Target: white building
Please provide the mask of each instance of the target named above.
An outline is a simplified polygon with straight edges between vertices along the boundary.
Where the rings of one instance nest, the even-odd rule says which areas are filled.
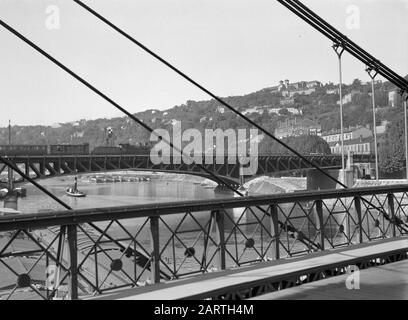
[[[368,137],[364,138],[360,137],[361,138],[352,139],[344,141],[344,154],[346,154],[350,151],[354,154],[369,154],[373,153],[374,144],[373,137]],[[329,143],[329,145],[332,154],[341,154],[341,142],[338,141]]]
[[[290,113],[294,115],[303,115],[302,110],[296,108],[290,107],[286,107],[288,108],[268,108],[267,110],[269,114],[273,113],[279,115],[281,110],[285,109]]]
[[[356,139],[362,137],[360,138],[365,138],[373,136],[373,134],[371,130],[365,127],[348,127],[350,128],[345,128],[343,131],[343,137],[344,141]],[[329,143],[341,141],[341,134],[340,130],[331,130],[333,131],[326,132],[322,134],[322,139]]]
[[[388,105],[393,108],[397,106],[399,101],[400,95],[398,89],[393,89],[388,92]]]
[[[351,103],[354,96],[361,94],[361,92],[357,90],[353,90],[349,93],[344,95],[342,99],[342,103],[344,104],[349,103]],[[340,105],[340,101],[337,101],[337,104]]]
[[[339,88],[335,88],[331,89],[327,89],[326,91],[326,94],[339,94]]]

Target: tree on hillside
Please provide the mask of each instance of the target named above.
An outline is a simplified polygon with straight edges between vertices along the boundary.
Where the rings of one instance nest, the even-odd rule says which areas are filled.
[[[351,85],[352,88],[356,90],[362,89],[361,88],[362,84],[361,80],[357,79],[354,79]]]
[[[380,144],[379,151],[379,166],[381,170],[386,173],[394,173],[402,171],[404,168],[405,155],[404,146],[404,122],[401,118],[393,122],[392,122],[387,126],[384,139]]]
[[[283,108],[279,110],[279,115],[285,116],[289,116],[290,114],[290,112],[285,108]]]
[[[284,138],[282,141],[287,144],[298,152],[302,154],[307,155],[314,153],[325,154],[331,154],[330,148],[326,141],[319,137],[314,135],[303,135],[301,136]],[[260,154],[276,154],[289,155],[293,154],[289,150],[278,143],[267,138],[264,138],[260,144],[259,149]]]

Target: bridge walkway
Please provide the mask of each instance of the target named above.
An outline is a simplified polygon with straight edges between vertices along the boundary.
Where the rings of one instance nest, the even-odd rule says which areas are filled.
[[[359,280],[359,286],[353,289],[349,289],[345,286],[348,275],[343,275],[330,278],[311,283],[305,284],[299,287],[290,288],[280,291],[273,292],[252,298],[254,300],[408,300],[408,261],[405,260],[381,266],[374,267],[360,271]]]
[[[348,265],[357,265],[361,268],[365,268],[380,265],[387,264],[384,270],[393,268],[390,263],[407,258],[408,246],[408,238],[396,239],[383,240],[366,244],[361,244],[333,250],[309,254],[303,257],[267,262],[252,266],[231,270],[206,274],[192,278],[164,283],[153,286],[129,289],[90,298],[91,299],[156,300],[199,299],[211,298],[216,299],[244,299],[259,296],[266,299],[280,296],[288,290],[294,295],[301,294],[305,284],[313,288],[323,281],[340,281],[344,287],[344,276],[340,279],[336,277],[329,277],[344,274]],[[310,282],[293,288],[299,281]],[[392,274],[392,276],[400,276],[400,274]],[[286,289],[282,291],[275,291],[279,289]],[[373,269],[378,271],[383,269]],[[311,282],[317,280],[320,282]]]

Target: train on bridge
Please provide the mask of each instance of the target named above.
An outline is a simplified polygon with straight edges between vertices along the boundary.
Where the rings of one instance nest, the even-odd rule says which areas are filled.
[[[87,155],[91,154],[100,155],[135,154],[146,155],[150,154],[151,145],[149,144],[132,145],[127,143],[121,144],[118,146],[98,146],[91,150],[89,144],[85,143],[86,144],[60,144],[38,145],[0,145],[0,156],[28,156],[51,155]]]
[[[83,144],[60,144],[38,145],[0,145],[0,156],[15,156],[20,157],[43,156],[66,156],[97,155],[101,156],[106,155],[130,155],[150,155],[151,150],[153,147],[153,143],[142,143],[138,145],[132,145],[128,143],[122,143],[117,146],[110,145],[105,145],[97,146],[91,150],[89,143]],[[305,156],[313,157],[310,159],[314,161],[319,161],[323,159],[332,166],[334,162],[332,161],[340,161],[340,155],[326,155],[319,153],[311,153],[303,155]],[[354,163],[365,164],[374,163],[374,154],[353,154],[353,159]],[[258,154],[258,157],[262,158],[273,157],[277,158],[277,161],[292,161],[298,157],[294,156],[277,154]]]

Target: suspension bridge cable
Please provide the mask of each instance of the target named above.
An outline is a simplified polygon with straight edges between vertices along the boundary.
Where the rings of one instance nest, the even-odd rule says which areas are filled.
[[[171,69],[192,84],[204,92],[223,105],[243,119],[248,123],[262,132],[266,135],[303,160],[330,179],[344,188],[347,188],[347,186],[332,176],[313,162],[309,160],[294,149],[276,137],[261,126],[237,110],[225,101],[203,86],[198,83],[186,74],[169,62],[154,52],[143,44],[108,20],[97,12],[79,0],[72,0],[103,22],[139,47],[153,57]]]
[[[344,45],[351,50],[355,53],[365,58],[367,60],[361,61],[373,67],[373,69],[378,69],[388,74],[388,76],[393,78],[394,82],[390,79],[388,79],[398,86],[397,82],[402,86],[401,89],[405,91],[408,87],[408,81],[404,78],[392,70],[387,66],[374,57],[350,39],[345,36],[319,16],[307,7],[299,0],[292,0],[292,4],[293,3],[299,8],[310,15],[316,20],[323,24],[335,34],[339,37],[340,41],[345,38]],[[387,77],[385,74],[383,76]]]
[[[276,0],[290,10],[293,13],[309,24],[314,28],[336,44],[342,47],[353,56],[376,71],[385,78],[401,89],[404,92],[408,92],[408,81],[404,78],[392,70],[354,42],[335,28],[314,12],[303,4],[300,0]]]

